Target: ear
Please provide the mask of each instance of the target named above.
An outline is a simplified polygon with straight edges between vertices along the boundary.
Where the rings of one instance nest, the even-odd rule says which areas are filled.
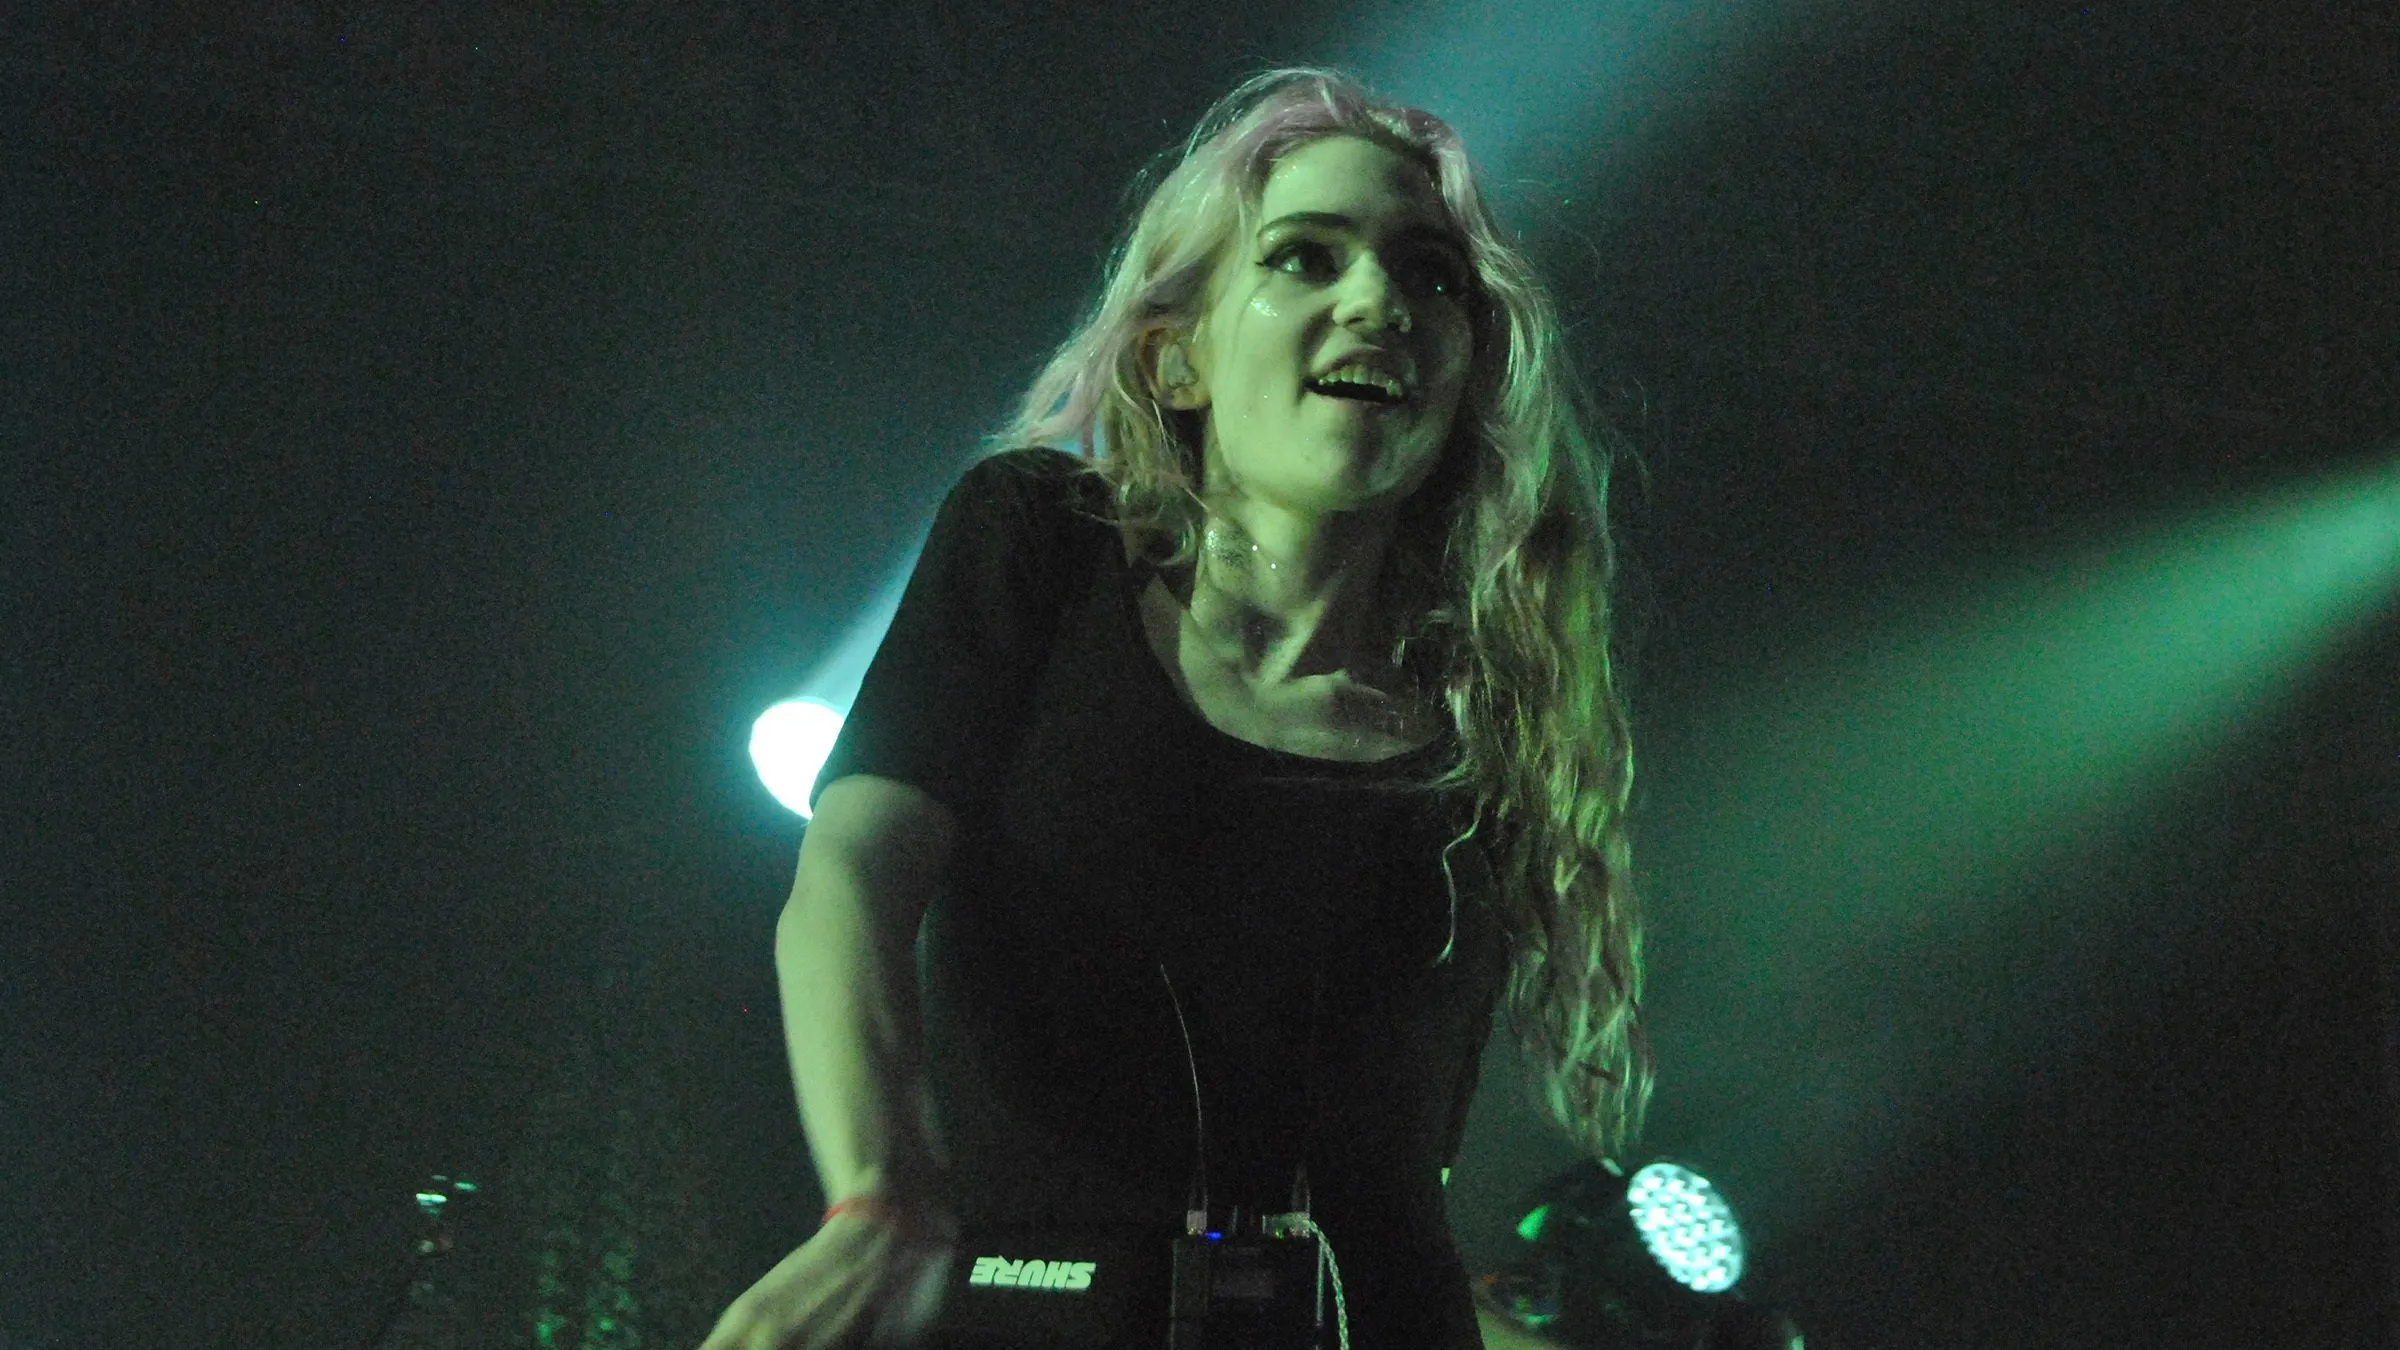
[[[1162,329],[1146,338],[1143,345],[1145,370],[1149,375],[1152,389],[1163,404],[1172,410],[1187,411],[1205,407],[1209,403],[1205,382],[1190,360],[1190,336]]]

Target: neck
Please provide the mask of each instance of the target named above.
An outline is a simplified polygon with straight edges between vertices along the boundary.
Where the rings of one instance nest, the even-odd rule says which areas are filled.
[[[1389,513],[1348,513],[1310,516],[1252,500],[1204,500],[1207,512],[1187,603],[1193,620],[1214,647],[1254,684],[1271,685],[1305,677],[1347,672],[1371,684],[1380,683],[1388,660],[1389,625],[1378,609],[1378,582],[1395,522]]]

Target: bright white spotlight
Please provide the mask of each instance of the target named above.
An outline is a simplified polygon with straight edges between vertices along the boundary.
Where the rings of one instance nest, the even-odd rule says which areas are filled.
[[[825,703],[809,697],[780,702],[762,713],[754,723],[748,749],[763,785],[777,801],[806,819],[812,815],[808,804],[810,793],[843,724],[843,715]]]
[[[1740,1278],[1744,1262],[1744,1242],[1730,1206],[1706,1179],[1687,1169],[1668,1163],[1653,1163],[1639,1170],[1629,1183],[1625,1202],[1644,1243],[1668,1276],[1699,1293],[1717,1293],[1731,1288]]]

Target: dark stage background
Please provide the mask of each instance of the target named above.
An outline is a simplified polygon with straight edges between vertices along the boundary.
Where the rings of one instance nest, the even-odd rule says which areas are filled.
[[[1501,105],[1527,122],[1500,197],[1566,300],[1580,356],[1642,455],[1623,483],[1662,1082],[1651,1146],[1718,1174],[1759,1233],[1757,1292],[1793,1308],[1816,1346],[2388,1346],[2394,1327],[2393,906],[2400,632],[2390,604],[2134,816],[2062,844],[1968,941],[1828,968],[1760,1000],[1715,954],[1754,896],[1709,890],[1698,820],[1746,814],[1704,754],[1709,698],[1925,578],[2400,452],[2394,19],[2380,5],[1780,6],[1773,32],[1613,86],[1606,143],[1550,133],[1506,69],[1450,107],[1381,55],[1467,24],[1467,8],[889,6],[11,5],[0,11],[0,819],[0,1347],[357,1347],[408,1270],[412,1188],[436,1171],[483,1181],[439,1301],[387,1344],[681,1346],[811,1226],[818,1202],[785,1082],[768,949],[799,829],[750,776],[744,739],[903,566],[941,491],[1088,299],[1139,165],[1254,67],[1331,60],[1475,128]],[[1495,1054],[1456,1186],[1461,1243],[1488,1258],[1525,1191],[1566,1161]],[[1805,1089],[1791,1110],[1740,1112],[1751,1073]]]

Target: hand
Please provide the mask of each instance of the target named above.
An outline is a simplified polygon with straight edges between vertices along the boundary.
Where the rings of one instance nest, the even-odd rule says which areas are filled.
[[[1479,1307],[1476,1316],[1484,1350],[1563,1350],[1562,1343],[1544,1337],[1512,1319]]]
[[[732,1303],[699,1350],[859,1350],[915,1345],[939,1313],[945,1278],[956,1255],[955,1239],[934,1234],[907,1234],[862,1213],[850,1212],[837,1215]],[[945,1217],[934,1225],[942,1233],[956,1233]]]

